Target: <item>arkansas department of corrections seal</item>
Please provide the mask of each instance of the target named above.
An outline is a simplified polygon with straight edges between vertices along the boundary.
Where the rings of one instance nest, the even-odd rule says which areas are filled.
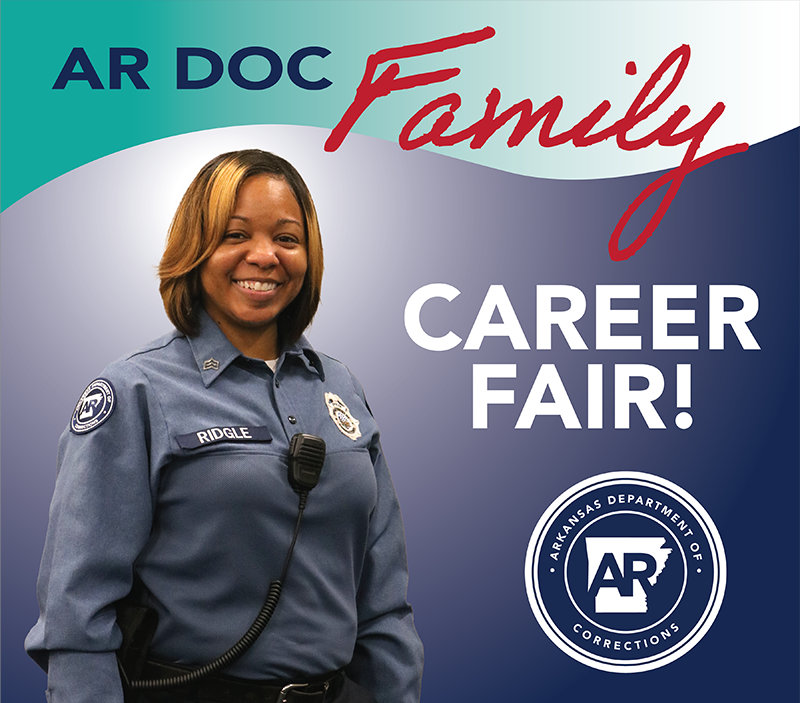
[[[84,434],[96,428],[108,419],[115,407],[115,398],[113,386],[107,379],[99,378],[90,383],[82,394],[73,412],[70,424],[71,431],[76,434]]]
[[[726,586],[726,562],[723,546],[716,527],[702,506],[682,488],[660,477],[635,471],[600,474],[573,486],[552,503],[538,523],[530,539],[525,562],[525,579],[530,606],[544,632],[562,651],[585,665],[608,672],[635,673],[662,667],[687,653],[709,630],[720,608]]]

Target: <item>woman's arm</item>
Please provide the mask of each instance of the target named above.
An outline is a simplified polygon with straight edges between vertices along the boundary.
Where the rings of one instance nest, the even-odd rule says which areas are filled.
[[[76,434],[74,422],[62,435],[59,445],[57,478],[37,589],[41,617],[26,639],[26,651],[48,674],[48,700],[52,703],[122,703],[122,692],[115,654],[122,637],[116,622],[115,602],[128,594],[132,583],[133,563],[146,541],[152,525],[153,496],[150,478],[151,412],[159,412],[140,373],[130,365],[113,364],[103,374],[113,391],[113,410],[91,429]],[[73,419],[82,413],[79,406]]]
[[[370,448],[378,488],[377,501],[370,519],[369,538],[358,594],[358,636],[352,662],[347,672],[353,680],[371,691],[379,703],[418,703],[420,696],[423,661],[423,647],[415,627],[411,607],[407,601],[408,573],[404,530],[397,497],[379,441],[377,437]],[[363,400],[363,390],[354,378],[357,389]]]

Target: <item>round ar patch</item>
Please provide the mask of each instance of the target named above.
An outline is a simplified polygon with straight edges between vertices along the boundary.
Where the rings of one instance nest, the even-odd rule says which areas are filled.
[[[115,407],[115,396],[114,389],[110,381],[100,378],[89,384],[82,394],[73,412],[70,424],[71,431],[76,434],[85,434],[95,429],[108,419]]]

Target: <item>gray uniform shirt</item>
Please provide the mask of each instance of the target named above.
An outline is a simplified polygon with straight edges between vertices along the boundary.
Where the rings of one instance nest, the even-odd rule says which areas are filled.
[[[406,599],[407,575],[404,534],[397,500],[379,441],[379,432],[358,382],[344,365],[313,350],[304,338],[282,353],[274,374],[263,361],[244,358],[204,312],[199,335],[188,338],[175,331],[110,365],[84,395],[59,443],[58,472],[38,585],[41,617],[26,639],[27,652],[47,671],[50,703],[123,703],[115,653],[122,639],[115,621],[115,603],[131,590],[134,568],[144,584],[148,604],[159,612],[159,623],[151,656],[189,666],[207,663],[226,651],[247,629],[262,606],[269,583],[279,577],[292,534],[299,499],[288,483],[288,446],[297,431],[322,436],[328,449],[319,483],[310,493],[300,533],[279,605],[264,634],[227,673],[246,678],[299,678],[347,667],[352,678],[372,691],[379,703],[410,703],[420,700],[422,649]]]

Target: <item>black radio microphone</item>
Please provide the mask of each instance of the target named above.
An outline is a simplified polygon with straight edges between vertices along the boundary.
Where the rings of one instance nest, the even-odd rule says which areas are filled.
[[[289,452],[289,481],[296,492],[309,491],[317,485],[325,458],[326,448],[324,440],[317,436],[301,433],[292,436]]]

